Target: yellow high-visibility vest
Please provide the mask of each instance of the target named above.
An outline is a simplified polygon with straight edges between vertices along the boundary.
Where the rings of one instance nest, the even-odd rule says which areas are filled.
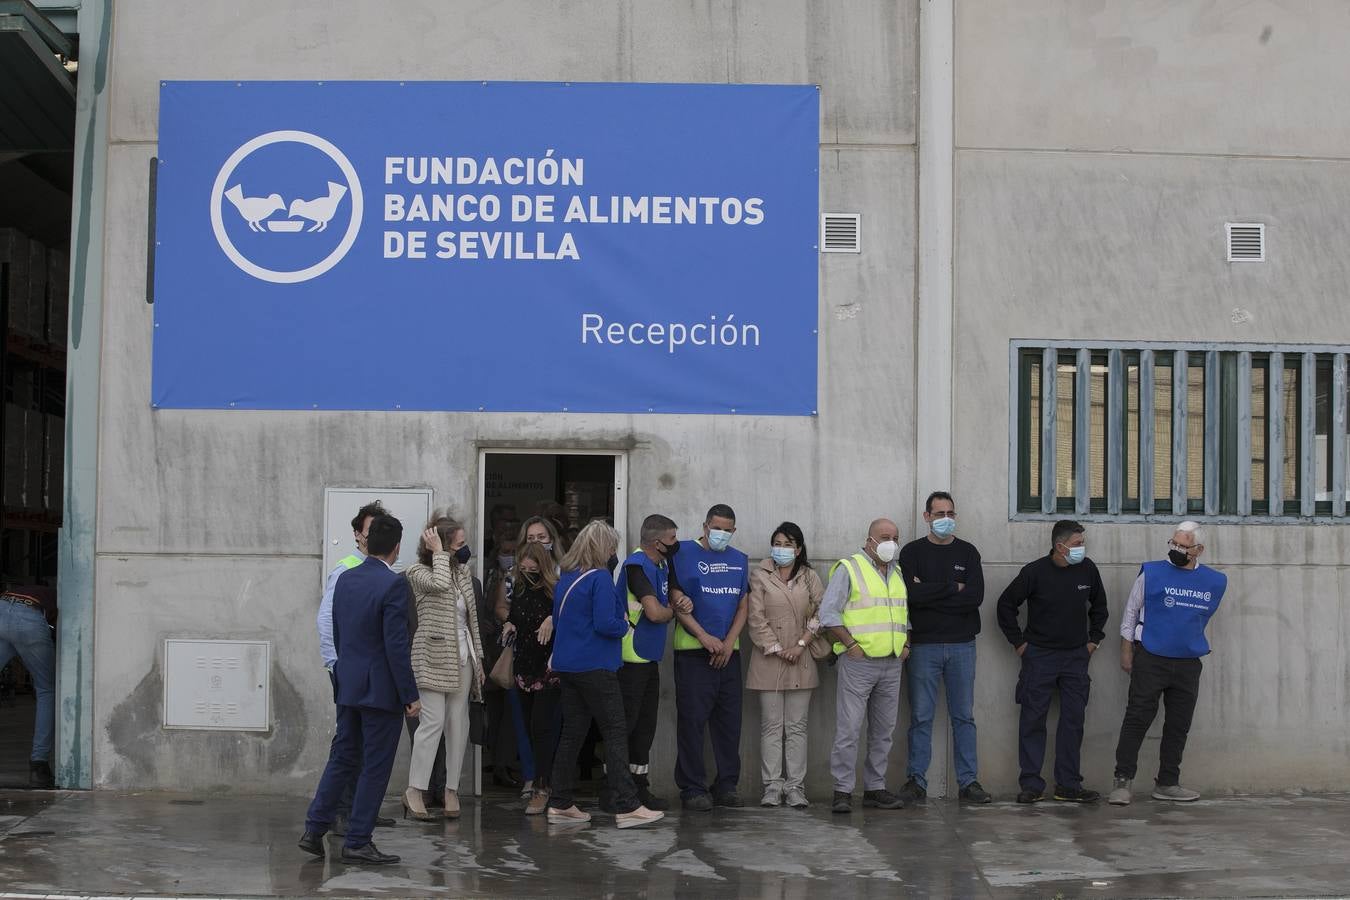
[[[900,656],[907,640],[908,624],[906,588],[897,562],[892,562],[885,582],[870,558],[862,551],[838,561],[830,570],[831,578],[838,566],[845,566],[850,578],[850,593],[842,613],[842,622],[869,657]],[[842,643],[835,642],[832,648],[837,655],[846,651]]]

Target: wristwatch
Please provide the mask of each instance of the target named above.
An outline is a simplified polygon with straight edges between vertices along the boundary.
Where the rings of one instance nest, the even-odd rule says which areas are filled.
[[[804,649],[807,645],[805,639],[799,638],[797,642],[797,646]]]

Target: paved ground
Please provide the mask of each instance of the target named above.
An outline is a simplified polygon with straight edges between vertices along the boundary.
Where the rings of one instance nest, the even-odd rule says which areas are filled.
[[[231,897],[314,896],[700,897],[808,898],[879,897],[1127,897],[1350,896],[1350,795],[1234,797],[1176,806],[1140,798],[1127,809],[1054,804],[1020,807],[1008,801],[969,810],[943,800],[902,812],[859,811],[834,817],[819,803],[809,811],[745,809],[673,816],[663,824],[620,832],[602,815],[588,828],[557,833],[537,818],[526,818],[506,794],[469,802],[459,822],[400,823],[376,836],[381,849],[403,855],[401,865],[369,870],[309,857],[296,848],[305,802],[288,798],[203,798],[161,794],[43,793],[0,791],[0,898],[20,894]]]

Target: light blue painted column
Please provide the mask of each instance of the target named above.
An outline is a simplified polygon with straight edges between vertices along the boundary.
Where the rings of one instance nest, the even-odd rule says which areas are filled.
[[[94,610],[98,413],[102,325],[103,243],[108,133],[108,59],[110,51],[111,11],[108,0],[85,0],[79,11],[80,62],[77,86],[76,135],[73,177],[69,339],[67,355],[63,525],[59,537],[59,620],[57,665],[56,776],[60,787],[89,789],[92,785]]]

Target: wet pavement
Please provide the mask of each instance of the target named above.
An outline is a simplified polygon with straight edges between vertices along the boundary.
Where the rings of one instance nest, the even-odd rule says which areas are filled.
[[[819,801],[809,810],[747,808],[672,815],[656,826],[620,831],[598,812],[590,827],[559,829],[520,812],[522,804],[503,794],[466,802],[459,821],[404,822],[376,834],[380,849],[403,856],[400,865],[366,869],[311,857],[297,849],[305,799],[15,791],[0,793],[0,898],[22,895],[273,897],[407,896],[784,898],[843,897],[1240,897],[1350,895],[1350,794],[1221,798],[1181,806],[1155,802],[1140,794],[1129,808],[1046,803],[1029,808],[1006,801],[971,809],[940,799],[905,811],[862,810],[836,817]],[[329,837],[329,853],[337,856],[339,841]],[[398,814],[396,797],[384,812]]]

